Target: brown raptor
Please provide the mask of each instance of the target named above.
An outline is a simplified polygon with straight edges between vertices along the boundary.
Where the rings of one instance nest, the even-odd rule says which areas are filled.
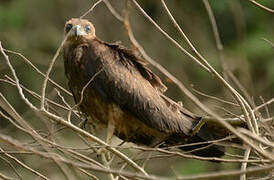
[[[166,88],[159,78],[146,66],[146,62],[132,51],[118,44],[112,44],[104,42],[97,38],[95,34],[95,29],[92,23],[84,19],[74,18],[66,22],[64,30],[67,37],[63,50],[64,65],[69,87],[74,97],[76,103],[80,103],[80,110],[90,118],[89,122],[97,126],[108,127],[112,133],[124,141],[131,142],[141,145],[152,146],[159,144],[162,146],[170,146],[210,140],[215,138],[213,134],[205,125],[196,133],[192,132],[201,121],[201,117],[194,114],[184,108],[179,104],[164,95]],[[208,144],[187,147],[180,149],[187,150],[209,146],[208,148],[192,152],[193,154],[210,157],[219,157],[224,154],[223,149],[217,146]],[[81,92],[86,85],[83,95],[81,98]]]

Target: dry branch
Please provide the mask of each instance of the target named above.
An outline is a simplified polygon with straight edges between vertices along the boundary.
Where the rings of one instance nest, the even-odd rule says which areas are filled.
[[[127,0],[123,14],[116,10],[108,0],[98,0],[79,18],[83,18],[94,10],[102,2],[109,11],[124,27],[133,49],[139,51],[143,58],[156,68],[177,85],[184,94],[209,116],[203,118],[207,124],[217,124],[233,135],[224,138],[211,141],[194,143],[162,148],[156,147],[152,148],[133,145],[126,145],[112,146],[89,132],[71,123],[74,116],[80,122],[81,114],[76,110],[81,103],[85,89],[101,71],[94,75],[82,90],[80,103],[71,105],[65,95],[71,97],[71,93],[50,77],[52,69],[66,39],[65,37],[54,55],[45,74],[28,59],[23,54],[8,50],[3,48],[0,41],[0,51],[13,76],[6,75],[0,78],[0,82],[8,84],[17,89],[19,96],[35,120],[49,125],[41,131],[14,108],[0,90],[0,118],[5,120],[21,133],[26,134],[26,140],[20,140],[1,132],[0,137],[1,144],[0,153],[0,158],[9,165],[18,178],[13,178],[9,173],[0,173],[0,179],[25,179],[17,170],[17,165],[24,168],[33,175],[43,179],[50,179],[49,174],[45,175],[36,170],[35,165],[29,164],[17,157],[33,156],[38,157],[37,162],[50,161],[65,179],[77,179],[77,173],[95,180],[100,179],[95,172],[105,173],[112,180],[124,179],[173,180],[219,179],[226,177],[238,177],[242,180],[246,180],[249,174],[261,172],[266,174],[274,168],[273,164],[274,158],[273,150],[274,146],[272,133],[273,129],[273,118],[267,107],[274,102],[273,98],[267,101],[262,100],[262,104],[257,106],[252,103],[252,99],[228,67],[224,67],[224,73],[235,82],[237,88],[242,91],[239,92],[229,84],[227,80],[214,69],[194,45],[177,21],[172,12],[164,0],[157,2],[162,5],[163,11],[180,36],[191,50],[189,53],[178,41],[174,39],[153,20],[139,4],[136,0]],[[209,108],[196,97],[179,79],[174,76],[160,64],[148,55],[143,47],[137,40],[134,35],[129,16],[131,10],[130,3],[138,11],[166,38],[182,52],[187,55],[192,62],[198,65],[201,71],[205,71],[211,74],[225,89],[230,91],[237,103],[228,101],[221,97],[217,97],[192,89],[195,93],[223,104],[225,111],[230,112],[225,108],[227,104],[241,110],[240,114],[231,115],[225,118],[220,116]],[[226,163],[236,163],[241,164],[241,170],[230,170],[186,176],[164,177],[156,176],[147,172],[146,167],[153,159],[166,159],[171,157],[193,159],[203,161],[216,161]],[[44,77],[41,87],[41,95],[22,85],[17,75],[19,70],[15,69],[7,53],[15,54],[22,59],[40,76]],[[191,155],[187,152],[178,152],[175,148],[206,144],[212,143],[222,146],[229,146],[236,153],[226,153],[225,158],[208,158]],[[226,66],[222,43],[213,10],[207,0],[203,0],[212,28],[220,61]],[[69,130],[78,137],[77,141],[85,144],[80,147],[69,146],[64,142],[60,142],[58,133],[64,129]],[[267,12],[273,13],[272,9],[266,7],[253,0],[247,0]],[[55,87],[52,91],[57,97],[53,98],[47,95],[48,81]],[[266,108],[267,118],[260,117],[257,113],[263,108]],[[100,159],[95,157],[99,149],[105,149]],[[232,144],[234,139],[239,139],[245,144]],[[41,104],[38,108],[32,100],[32,97]],[[134,155],[126,155],[129,150]],[[249,129],[242,128],[247,124]],[[269,40],[264,40],[273,46]],[[244,155],[239,153],[245,150]],[[108,158],[109,154],[113,158]]]

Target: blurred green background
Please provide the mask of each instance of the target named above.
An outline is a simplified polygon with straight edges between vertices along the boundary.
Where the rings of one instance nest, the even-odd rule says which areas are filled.
[[[215,15],[224,49],[225,61],[229,68],[233,72],[257,106],[262,103],[261,95],[265,101],[274,97],[274,49],[265,39],[274,42],[274,15],[262,10],[245,0],[209,0]],[[46,1],[38,0],[0,0],[0,40],[4,48],[21,53],[25,56],[43,72],[47,70],[48,66],[63,38],[63,27],[66,21],[73,17],[79,17],[91,7],[95,1],[87,0],[50,0]],[[201,69],[157,31],[133,6],[131,6],[130,21],[136,38],[144,48],[148,54],[189,87],[193,84],[195,89],[199,90],[209,95],[213,95],[227,100],[234,101],[231,96],[216,79]],[[192,1],[186,0],[169,0],[167,3],[171,11],[189,38],[201,53],[221,74],[222,68],[208,16],[201,0]],[[130,47],[127,35],[121,23],[114,18],[103,3],[95,8],[93,12],[86,16],[95,26],[97,36],[102,40],[110,42],[121,41],[125,45]],[[187,48],[165,13],[159,1],[153,0],[138,1],[151,17],[165,30],[182,45]],[[186,160],[171,159],[167,162],[181,175],[212,171],[235,166],[228,164],[218,164]],[[35,92],[40,93],[42,78],[27,65],[17,56],[9,54],[10,59],[16,70],[22,84]],[[5,96],[24,117],[28,117],[30,122],[34,124],[35,118],[29,116],[28,109],[18,97],[16,89],[0,81],[0,90]],[[160,73],[154,69],[169,88],[167,94],[174,99],[183,101],[185,105],[198,113],[202,113],[191,103],[178,88]],[[50,77],[63,86],[67,88],[67,81],[64,75],[62,56],[59,56]],[[221,115],[226,113],[220,109],[220,103],[204,97],[197,96],[207,105]],[[17,136],[16,131],[7,121],[0,117],[0,131]],[[165,173],[166,167],[160,164],[151,164],[151,171],[158,175],[172,174],[171,170]],[[2,56],[0,56],[0,79],[6,74],[11,74]],[[111,4],[122,14],[126,3],[122,0],[111,0]],[[274,8],[274,0],[259,1],[269,7]],[[48,88],[48,97],[53,97],[52,88]],[[240,113],[231,107],[225,107],[235,113]],[[273,104],[268,107],[273,116]],[[167,163],[166,160],[158,160],[162,162]],[[237,88],[234,83],[230,81],[233,86]],[[0,163],[0,171],[3,164]],[[72,97],[70,103],[73,104]]]

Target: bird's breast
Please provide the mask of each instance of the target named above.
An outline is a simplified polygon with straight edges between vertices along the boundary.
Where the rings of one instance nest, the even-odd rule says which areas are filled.
[[[116,87],[121,87],[116,84],[128,82],[129,81],[121,81],[121,79],[127,80],[131,72],[125,69],[122,74],[120,67],[114,67],[117,65],[109,61],[102,61],[108,59],[107,56],[112,57],[112,54],[108,54],[104,53],[103,49],[96,49],[96,51],[90,48],[88,53],[84,50],[80,50],[76,48],[69,52],[70,53],[65,61],[65,65],[66,73],[69,78],[69,85],[70,89],[73,93],[76,104],[79,104],[80,110],[89,117],[89,122],[93,124],[96,127],[106,127],[111,122],[114,126],[114,132],[120,139],[138,144],[151,145],[161,141],[165,138],[165,135],[156,129],[148,127],[144,122],[140,120],[130,112],[112,101],[111,92],[106,92],[108,88],[102,90],[102,86],[107,86],[107,83],[114,84],[113,88]],[[138,83],[131,83],[131,85],[126,88],[130,93]],[[97,74],[102,64],[105,66],[101,73]],[[114,79],[114,75],[124,76],[118,78]]]

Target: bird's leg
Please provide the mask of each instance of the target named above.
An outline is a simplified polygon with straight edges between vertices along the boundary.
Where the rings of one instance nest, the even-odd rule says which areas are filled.
[[[104,165],[108,168],[110,168],[110,165],[112,161],[111,156],[109,151],[105,151],[105,148],[102,148],[97,151],[101,154],[101,158]],[[107,145],[109,145],[110,147],[112,137],[113,137],[114,132],[115,128],[113,120],[110,117],[109,119],[107,129],[106,141]],[[111,180],[114,179],[116,179],[113,174],[109,174]]]
[[[109,145],[111,145],[111,140],[113,136],[115,129],[114,121],[110,118],[108,122],[107,133],[106,139],[106,143]],[[107,152],[106,156],[108,161],[109,160],[111,159],[110,152]]]
[[[111,145],[111,140],[113,136],[115,128],[114,123],[115,122],[111,119],[113,118],[109,118],[108,125],[107,124],[106,140],[105,140],[107,145],[111,146],[109,145]],[[101,155],[106,156],[106,159],[109,160],[111,159],[110,153],[105,151],[105,147],[103,147],[97,150],[99,151],[97,151],[98,155]]]
[[[115,128],[114,123],[114,121],[110,119],[108,122],[107,132],[106,143],[109,144],[111,143],[111,140],[113,136]]]

